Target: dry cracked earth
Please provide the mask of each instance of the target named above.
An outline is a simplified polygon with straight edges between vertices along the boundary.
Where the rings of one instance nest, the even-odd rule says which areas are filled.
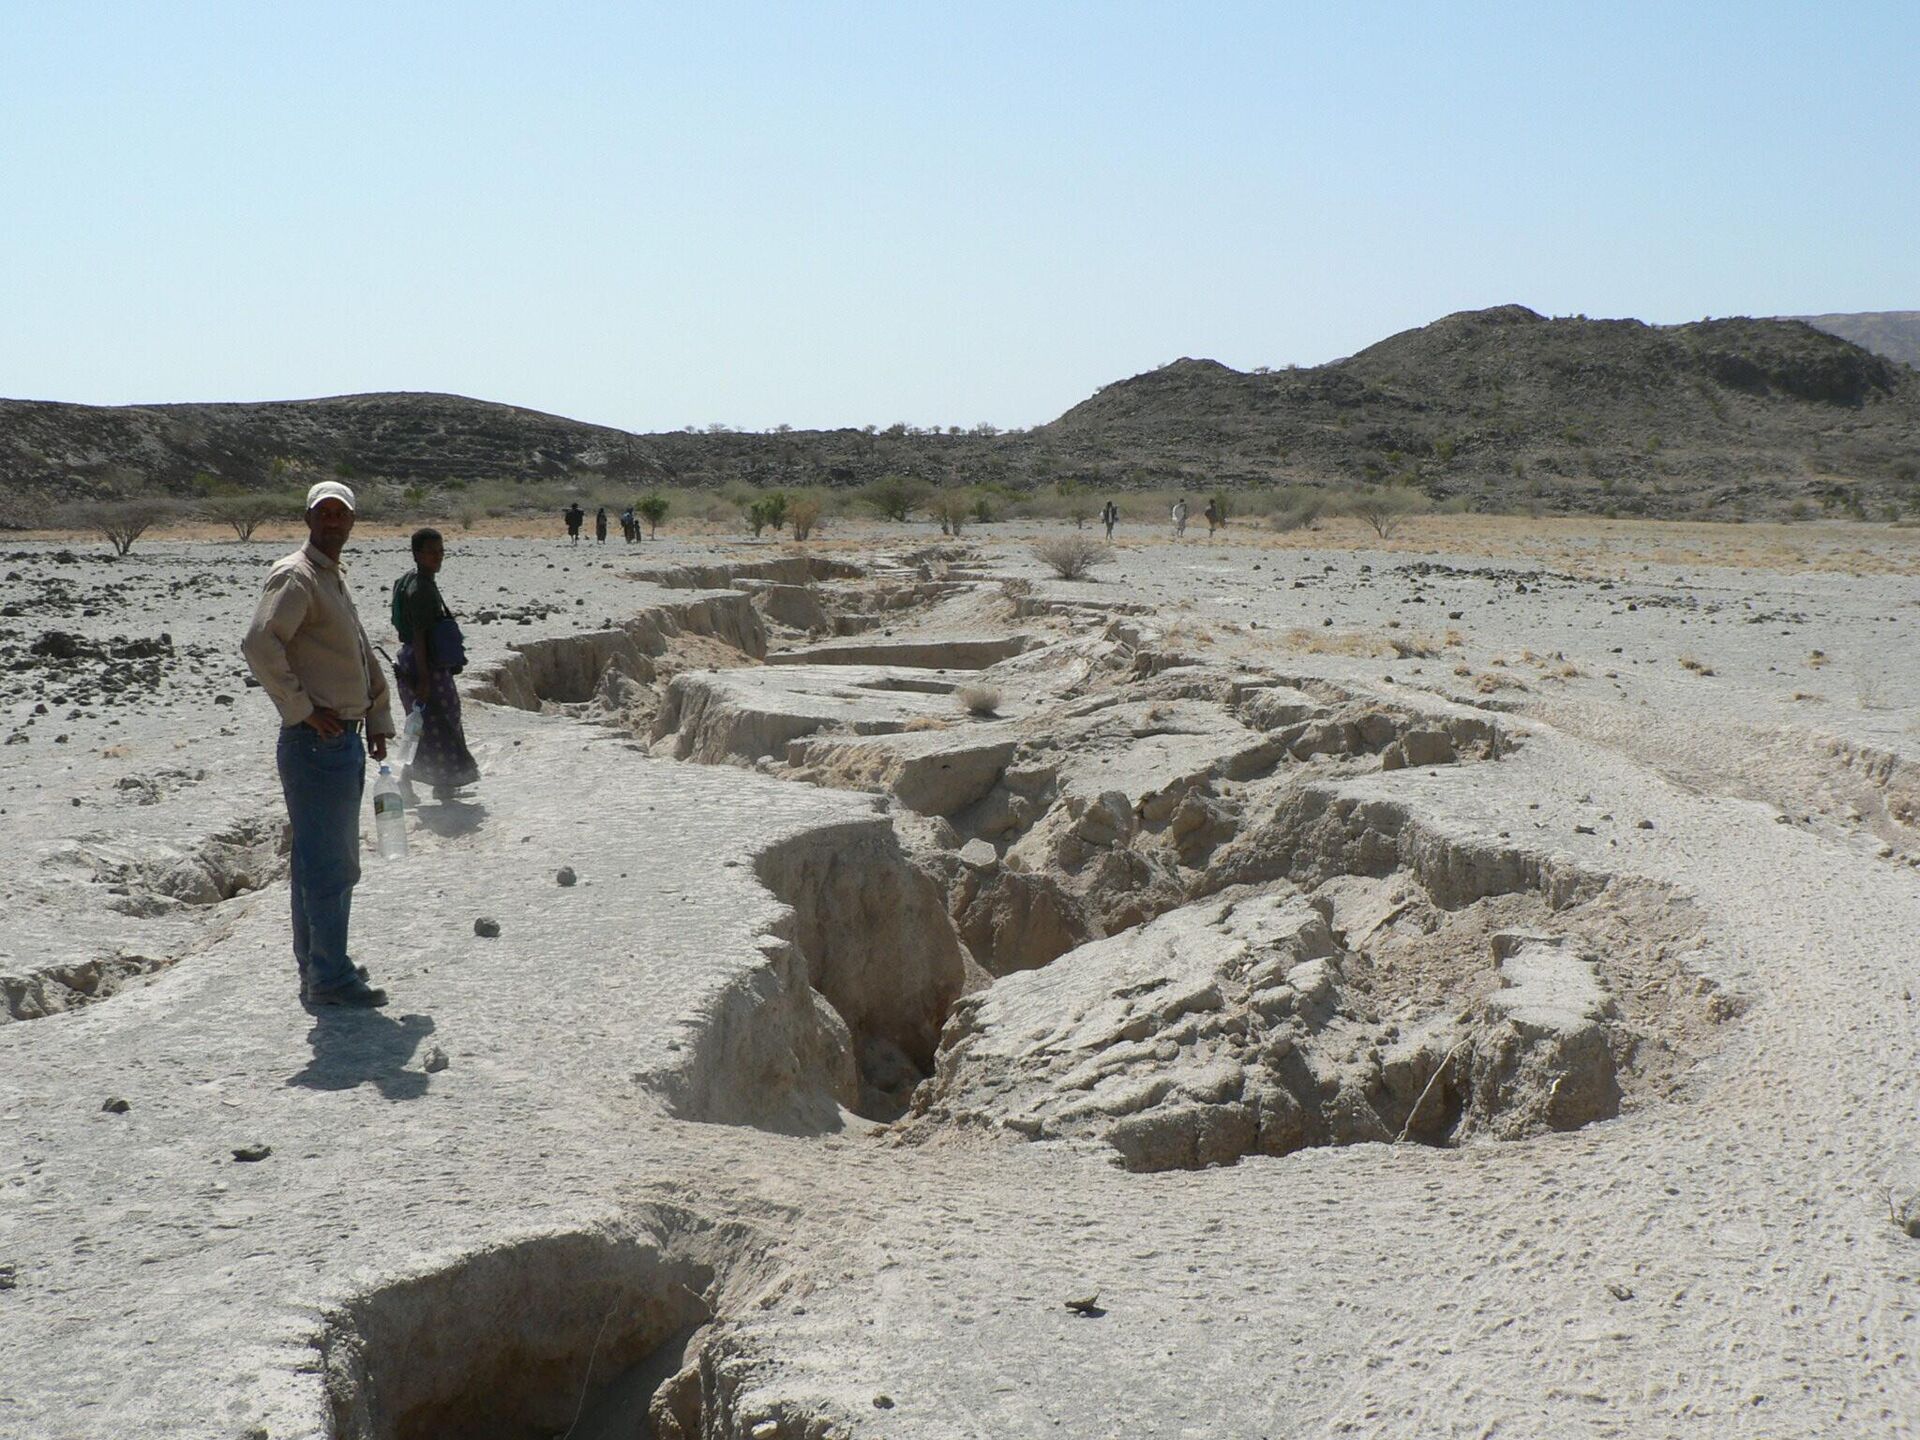
[[[277,544],[152,543],[117,561],[86,547],[16,542],[0,556],[0,1436],[349,1440],[1094,1436],[1899,1436],[1920,1428],[1920,1053],[1913,936],[1920,933],[1920,792],[1907,722],[1920,698],[1910,580],[1609,554],[1551,561],[1135,537],[1085,581],[1054,579],[1020,533],[903,543],[899,527],[823,549],[682,541],[627,548],[456,538],[442,585],[469,623],[468,723],[483,783],[412,812],[409,858],[365,861],[355,951],[395,998],[380,1014],[307,1014],[295,997],[271,708],[245,678],[236,640]],[[348,569],[374,633],[405,543],[361,537]]]

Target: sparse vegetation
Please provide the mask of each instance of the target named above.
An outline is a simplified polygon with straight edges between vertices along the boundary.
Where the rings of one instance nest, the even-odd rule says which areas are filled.
[[[942,490],[934,493],[926,505],[929,515],[940,523],[942,535],[958,536],[966,524],[974,518],[974,503],[968,492],[957,490]]]
[[[174,513],[174,507],[165,500],[135,498],[81,503],[63,510],[61,518],[64,523],[78,529],[92,531],[108,541],[117,555],[126,556],[141,536]]]
[[[1032,546],[1031,553],[1063,580],[1077,580],[1086,578],[1092,569],[1111,560],[1111,549],[1104,544],[1087,537],[1073,536],[1044,540]]]
[[[794,541],[807,541],[821,518],[823,505],[820,499],[811,495],[801,495],[793,499],[788,506],[787,514]]]
[[[1429,507],[1425,498],[1417,493],[1401,487],[1369,486],[1357,492],[1349,504],[1349,510],[1383,540],[1392,538],[1406,517]]]
[[[657,492],[653,492],[641,499],[634,507],[636,515],[648,525],[648,539],[655,538],[658,524],[665,519],[670,507],[669,501]]]
[[[967,682],[956,687],[954,694],[959,704],[971,714],[982,716],[996,715],[1003,700],[1003,694],[999,687],[985,682]]]
[[[914,511],[925,503],[929,488],[924,483],[897,475],[889,475],[867,486],[860,493],[860,500],[883,518],[901,522],[908,520]]]
[[[239,541],[248,542],[259,525],[278,516],[291,516],[298,513],[299,501],[292,497],[266,492],[218,495],[203,502],[197,509],[207,518],[230,525]]]

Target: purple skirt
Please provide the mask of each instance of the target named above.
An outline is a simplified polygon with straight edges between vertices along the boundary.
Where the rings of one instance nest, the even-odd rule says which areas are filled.
[[[416,695],[413,684],[415,672],[411,642],[401,645],[393,667],[405,717],[418,704],[424,705],[423,732],[415,755],[404,777],[439,788],[451,788],[476,783],[481,775],[465,741],[460,699],[452,671],[444,669],[431,670],[426,695]]]

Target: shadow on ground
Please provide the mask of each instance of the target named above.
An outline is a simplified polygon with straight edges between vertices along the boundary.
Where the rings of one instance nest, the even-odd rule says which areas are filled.
[[[483,803],[453,800],[431,805],[423,805],[414,810],[414,819],[421,826],[444,839],[471,833],[479,828],[486,818],[487,810]]]
[[[421,1070],[407,1068],[421,1042],[435,1031],[434,1021],[428,1015],[406,1014],[396,1020],[373,1011],[341,1011],[318,1018],[306,1037],[313,1053],[307,1065],[286,1081],[291,1086],[330,1091],[348,1090],[371,1082],[385,1099],[394,1101],[416,1099],[427,1093],[430,1077]]]

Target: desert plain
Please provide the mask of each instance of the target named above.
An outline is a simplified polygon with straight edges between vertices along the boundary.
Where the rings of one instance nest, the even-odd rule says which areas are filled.
[[[405,860],[364,859],[354,950],[393,998],[381,1013],[308,1014],[295,994],[272,708],[246,680],[237,642],[267,568],[294,540],[148,537],[124,558],[74,536],[0,540],[0,1433],[23,1437],[699,1437],[1902,1436],[1920,1429],[1920,1006],[1918,531],[1854,524],[1755,526],[1423,517],[1386,540],[1344,520],[1281,535],[1238,524],[1209,539],[1197,518],[1184,539],[1134,518],[1084,579],[1060,579],[1034,549],[1094,534],[1062,525],[853,525],[807,545],[672,533],[637,546],[449,529],[444,591],[467,627],[466,722],[484,779],[451,802],[418,796]],[[376,642],[405,537],[366,527],[345,558]]]

